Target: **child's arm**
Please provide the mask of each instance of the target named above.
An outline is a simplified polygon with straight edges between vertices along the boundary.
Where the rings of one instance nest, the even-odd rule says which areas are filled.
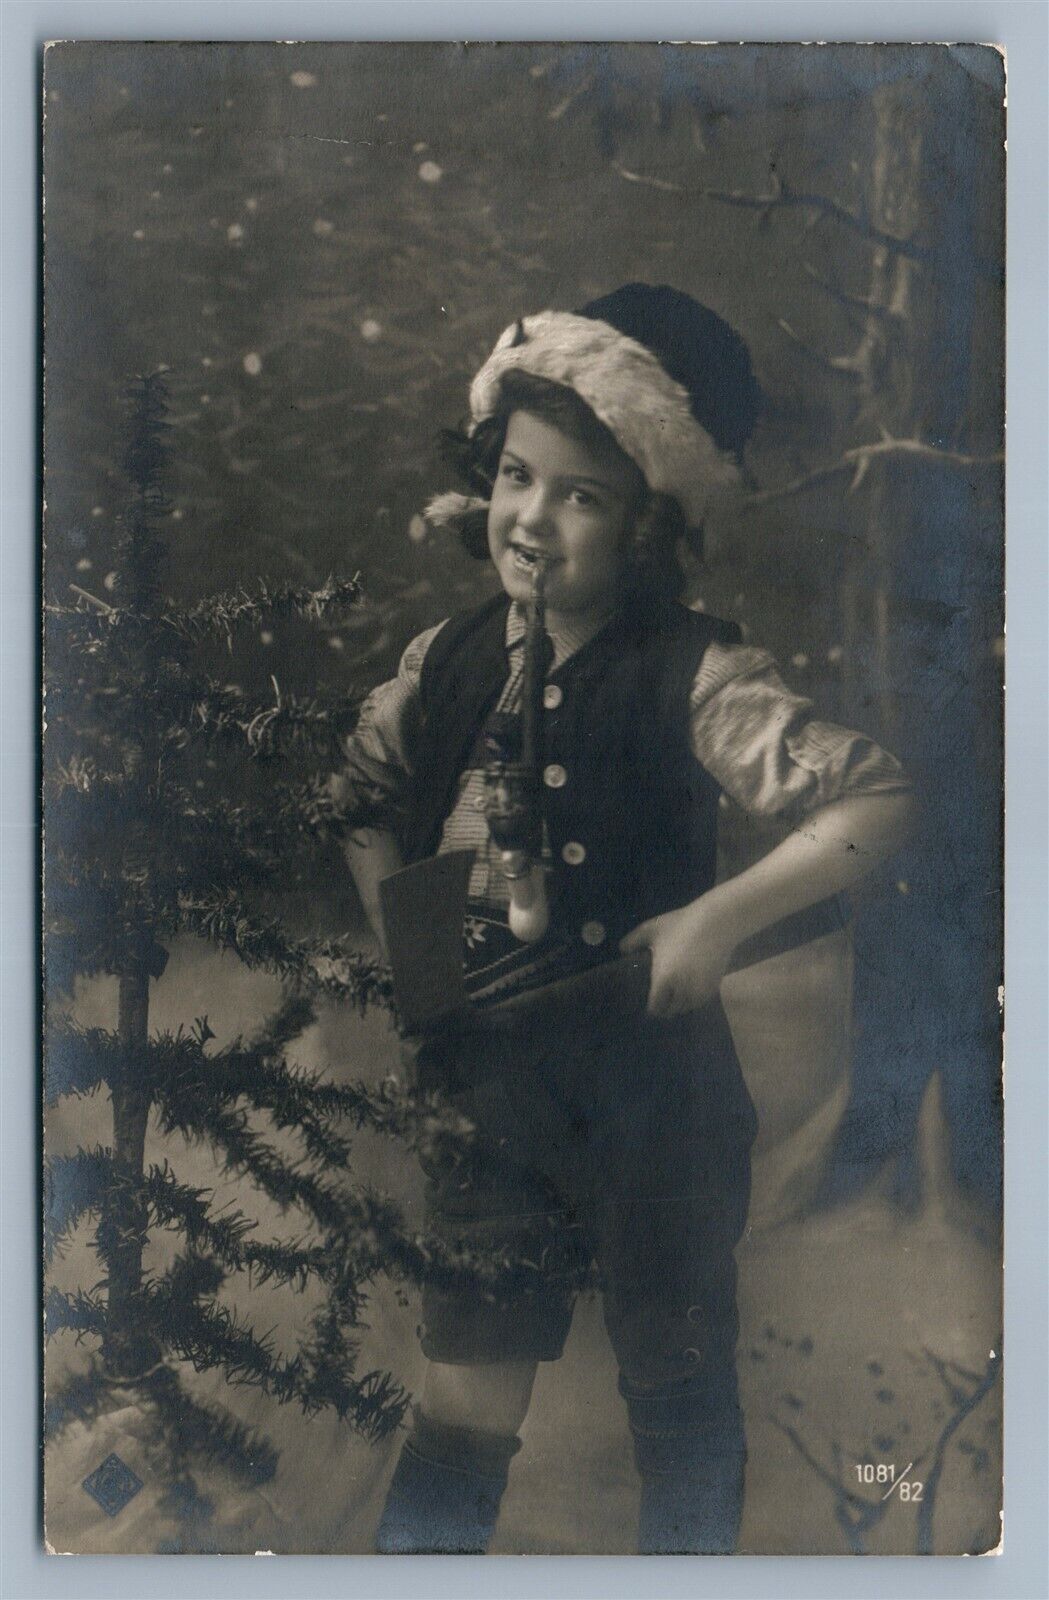
[[[622,947],[625,952],[650,945],[654,963],[648,1010],[664,1015],[692,1009],[713,997],[737,945],[779,920],[857,884],[881,861],[905,843],[917,812],[908,780],[897,762],[866,736],[814,718],[812,702],[787,688],[767,651],[745,646],[712,645],[705,653],[691,696],[691,745],[698,760],[747,814],[768,818],[801,816],[796,829],[758,863],[679,910],[656,918],[631,932]]]
[[[373,690],[362,706],[357,726],[345,746],[345,764],[330,779],[329,792],[344,829],[342,849],[362,902],[363,909],[385,955],[385,943],[379,907],[378,885],[382,879],[405,864],[396,829],[403,816],[410,782],[419,711],[419,678],[426,651],[440,625],[413,639],[402,656],[397,677]]]
[[[343,851],[369,923],[378,941],[384,960],[388,958],[379,900],[379,884],[383,878],[395,872],[405,864],[399,841],[392,832],[380,829],[359,828],[343,840]]]
[[[700,1007],[715,995],[736,946],[773,923],[829,896],[855,887],[876,865],[903,845],[914,825],[917,805],[907,791],[848,795],[811,813],[793,833],[753,866],[684,907],[648,921],[631,932],[620,946],[625,953],[648,946],[652,953],[652,975],[648,1009],[653,1015],[672,1015]]]

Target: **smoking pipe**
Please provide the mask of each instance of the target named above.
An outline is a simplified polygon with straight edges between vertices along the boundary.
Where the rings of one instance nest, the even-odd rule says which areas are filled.
[[[550,919],[546,874],[542,861],[542,837],[541,774],[543,758],[543,687],[552,649],[545,628],[545,559],[535,556],[526,616],[521,702],[516,752],[507,760],[507,749],[497,747],[485,768],[484,810],[509,891],[508,928],[523,943],[537,942],[547,931]]]

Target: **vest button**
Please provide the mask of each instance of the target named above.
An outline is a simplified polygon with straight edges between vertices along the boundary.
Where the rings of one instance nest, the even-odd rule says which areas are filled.
[[[586,922],[581,929],[581,935],[583,942],[590,946],[597,946],[603,943],[606,937],[606,929],[602,923],[596,920]]]
[[[548,788],[559,789],[567,783],[567,773],[565,767],[557,763],[551,763],[545,767],[543,774],[544,783]]]
[[[553,710],[559,707],[563,700],[563,692],[559,685],[549,682],[544,688],[543,695],[543,705],[548,710]]]
[[[574,866],[582,864],[586,857],[586,850],[584,845],[577,841],[568,841],[563,847],[561,853],[563,860],[568,864]]]

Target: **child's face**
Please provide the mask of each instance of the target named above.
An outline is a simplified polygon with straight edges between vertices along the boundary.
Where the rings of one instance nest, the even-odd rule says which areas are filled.
[[[629,538],[643,483],[640,472],[610,444],[607,450],[581,443],[530,412],[516,411],[510,417],[490,505],[488,531],[490,553],[506,592],[515,600],[526,600],[531,592],[536,555],[544,557],[547,574],[545,591],[548,610],[581,619],[600,619],[616,607]]]

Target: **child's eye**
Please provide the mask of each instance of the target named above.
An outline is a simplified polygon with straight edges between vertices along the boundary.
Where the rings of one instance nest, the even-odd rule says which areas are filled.
[[[589,491],[581,488],[573,488],[570,492],[570,500],[576,505],[582,507],[590,507],[597,504],[597,499],[595,495]]]
[[[523,485],[529,481],[529,476],[526,469],[514,463],[503,463],[501,470],[501,476],[516,484]]]

